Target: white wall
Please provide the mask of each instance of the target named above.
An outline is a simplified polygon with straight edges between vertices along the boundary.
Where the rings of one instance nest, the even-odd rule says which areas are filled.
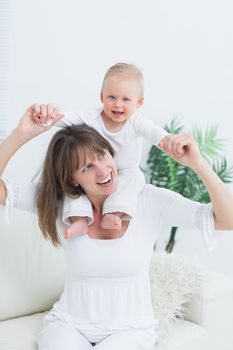
[[[142,69],[145,79],[145,100],[144,113],[161,125],[168,121],[177,114],[189,130],[194,124],[203,127],[209,124],[218,124],[220,136],[227,139],[227,155],[229,162],[233,163],[232,146],[232,128],[233,106],[232,102],[233,84],[233,28],[232,15],[233,5],[231,0],[122,0],[115,1],[103,0],[95,1],[61,0],[11,0],[9,99],[8,110],[9,118],[8,123],[9,131],[13,128],[20,115],[28,105],[34,102],[51,102],[65,109],[72,109],[98,105],[99,101],[99,91],[104,73],[109,66],[117,62],[133,62]],[[222,271],[233,276],[233,232],[224,233],[219,248],[210,255],[206,255],[199,238],[199,233],[183,232],[179,231],[175,251],[190,255],[198,255],[202,261],[215,270]],[[37,169],[43,158],[43,154],[53,130],[48,135],[44,135],[22,148],[10,163],[6,173],[20,181],[30,179]],[[167,231],[161,236],[160,247],[167,238]],[[149,145],[145,144],[144,160]],[[22,156],[26,159],[24,164],[19,163]]]

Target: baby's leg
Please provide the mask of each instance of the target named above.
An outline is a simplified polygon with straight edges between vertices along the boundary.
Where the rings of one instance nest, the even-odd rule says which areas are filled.
[[[138,196],[142,189],[145,183],[145,179],[143,174],[138,167],[133,169],[129,169],[120,171],[118,173],[119,180],[117,190],[108,197],[104,203],[103,212],[103,219],[101,225],[108,226],[109,222],[115,218],[105,219],[105,216],[110,214],[117,217],[116,221],[130,220],[130,218],[134,215],[137,202]],[[106,227],[104,228],[110,228]]]
[[[55,320],[48,323],[44,327],[40,333],[39,337],[38,346],[38,350],[65,350],[63,349],[72,350],[78,350],[76,349],[85,350],[89,350],[93,349],[91,344],[78,330],[62,321],[58,320]]]
[[[101,222],[101,227],[105,229],[114,229],[118,230],[121,229],[122,224],[121,221],[122,221],[121,219],[124,214],[125,213],[119,212],[116,212],[112,213],[107,213],[103,215]]]
[[[86,217],[74,216],[72,217],[70,217],[71,224],[68,226],[64,233],[64,238],[67,239],[74,237],[80,236],[88,233],[88,226],[87,219]]]
[[[93,214],[92,207],[91,203],[86,195],[82,195],[76,199],[72,199],[65,196],[63,207],[63,222],[68,226],[65,231],[64,236],[65,240],[71,237],[77,236],[88,233],[88,225],[93,222]]]

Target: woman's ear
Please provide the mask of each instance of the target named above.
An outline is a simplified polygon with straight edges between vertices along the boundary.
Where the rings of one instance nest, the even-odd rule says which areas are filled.
[[[141,96],[137,101],[137,108],[140,108],[142,105],[144,101],[144,96]]]
[[[76,187],[80,186],[78,185],[80,184],[75,181],[72,181],[72,184]]]

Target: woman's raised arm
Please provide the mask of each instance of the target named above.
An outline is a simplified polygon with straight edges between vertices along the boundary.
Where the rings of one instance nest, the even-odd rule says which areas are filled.
[[[0,176],[1,176],[7,165],[9,161],[14,154],[21,146],[40,134],[50,129],[57,121],[63,117],[63,116],[60,112],[58,107],[53,107],[51,104],[43,105],[34,104],[27,108],[24,114],[20,120],[18,125],[4,141],[0,145]],[[40,113],[41,111],[50,115],[52,121],[49,126],[42,126],[36,123],[33,118],[34,113]],[[6,191],[4,183],[1,179],[0,182],[0,204],[5,204],[6,198]]]
[[[160,144],[160,147],[170,155],[174,159],[182,165],[190,167],[200,178],[204,184],[210,196],[213,208],[215,225],[215,229],[220,230],[233,230],[233,195],[229,189],[216,174],[206,160],[201,155],[197,144],[191,135],[183,133],[185,134],[169,135],[164,138]]]

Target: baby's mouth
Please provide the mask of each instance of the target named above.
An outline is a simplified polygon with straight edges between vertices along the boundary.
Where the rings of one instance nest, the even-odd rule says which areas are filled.
[[[119,111],[114,111],[113,109],[112,113],[117,116],[119,116],[123,114],[125,112]]]

